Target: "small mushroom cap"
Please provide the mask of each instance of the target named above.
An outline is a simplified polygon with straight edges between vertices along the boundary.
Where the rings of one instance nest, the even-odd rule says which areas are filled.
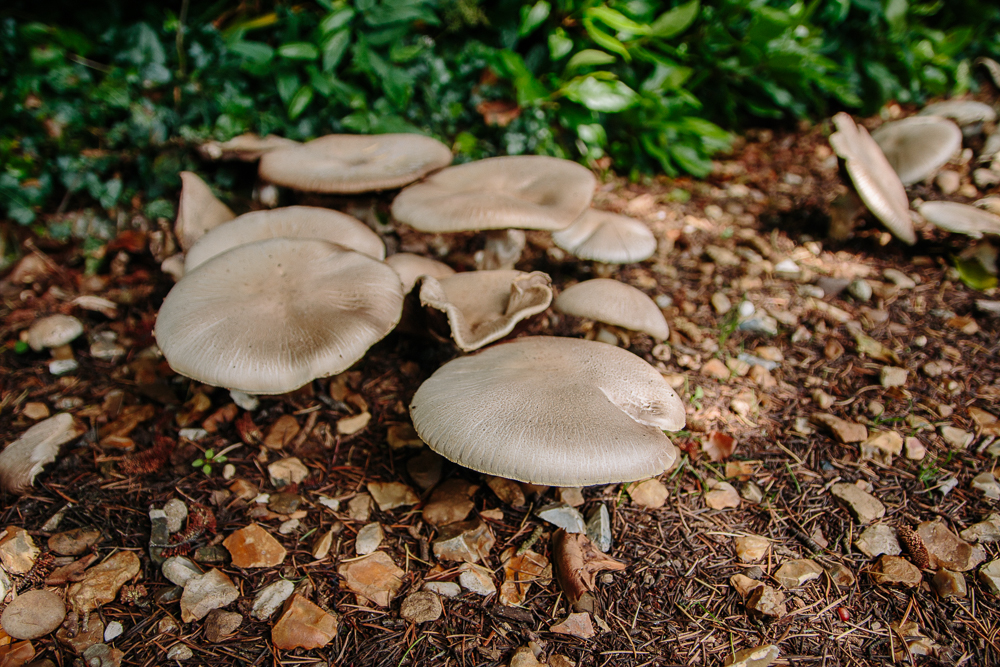
[[[268,135],[261,137],[252,133],[244,133],[224,142],[212,141],[201,144],[198,148],[199,153],[208,159],[215,160],[229,160],[236,159],[241,161],[250,162],[258,160],[262,155],[275,150],[301,145],[299,142],[275,135]]]
[[[208,231],[236,217],[232,210],[216,198],[207,184],[193,172],[184,171],[180,173],[182,184],[177,217],[174,228],[176,239],[185,252],[202,236]]]
[[[877,144],[863,127],[857,126],[848,114],[842,112],[835,115],[833,120],[837,130],[829,138],[831,146],[844,161],[848,173],[861,199],[872,213],[898,238],[911,245],[917,241],[909,211],[909,205],[904,186]]]
[[[980,238],[985,234],[1000,235],[1000,217],[988,211],[961,203],[941,201],[924,202],[919,208],[919,213],[930,223],[949,232],[965,234],[974,238]]]
[[[662,430],[680,430],[685,424],[684,405],[657,370],[632,353],[610,345],[577,339],[548,337],[525,337],[446,363],[418,388],[409,410],[417,433],[434,451],[459,464],[484,473],[530,483],[571,487],[636,480],[660,474],[673,463],[677,452]]]
[[[7,491],[20,494],[31,486],[35,477],[45,465],[55,460],[60,446],[86,433],[86,427],[69,413],[59,413],[32,426],[0,453],[0,485]]]
[[[643,292],[632,286],[612,279],[593,279],[578,283],[566,289],[557,296],[554,303],[556,309],[568,315],[590,319],[635,331],[645,332],[657,340],[665,340],[669,335],[669,327],[662,312],[653,300]]]
[[[873,132],[871,136],[878,145],[904,185],[911,185],[931,176],[946,163],[961,149],[962,135],[961,131],[955,123],[947,119],[935,116],[912,116],[901,120],[885,123]]]
[[[589,206],[597,180],[587,168],[570,161],[546,156],[506,156],[486,159],[446,168],[399,193],[392,204],[392,214],[396,219],[424,232],[437,233],[513,228],[524,229],[557,230],[567,227]]]
[[[995,110],[987,104],[973,100],[966,100],[954,99],[940,102],[929,105],[919,112],[918,116],[936,116],[949,119],[961,126],[973,125],[978,123],[995,121],[997,117]]]
[[[278,238],[243,245],[216,256],[184,276],[167,295],[158,315],[154,333],[159,347],[174,371],[201,382],[253,394],[281,394],[298,388],[316,378],[341,373],[363,357],[368,348],[389,333],[400,319],[403,298],[398,275],[381,261],[322,240]]]
[[[208,232],[191,247],[185,258],[185,273],[190,271],[215,256],[240,245],[271,238],[309,238],[325,240],[380,260],[385,257],[385,245],[374,231],[358,219],[336,211],[317,207],[301,206],[292,206],[277,209],[257,211],[242,215]]]
[[[414,287],[420,276],[430,276],[437,279],[443,278],[455,274],[455,270],[441,262],[424,256],[411,253],[401,252],[390,256],[385,259],[385,263],[392,267],[400,276],[404,294],[408,294]]]
[[[547,274],[540,272],[527,273],[514,270],[493,270],[459,273],[439,279],[429,276],[422,276],[419,295],[422,305],[444,312],[447,316],[454,341],[459,348],[467,352],[477,349],[510,333],[519,321],[545,310],[552,301],[551,279]]]
[[[567,228],[552,233],[552,239],[557,246],[581,259],[609,263],[622,264],[642,261],[652,256],[656,250],[656,240],[651,230],[640,221],[628,217],[594,209],[588,209]]]
[[[28,344],[34,351],[40,351],[46,348],[53,348],[68,344],[82,334],[84,329],[80,320],[73,316],[58,314],[36,319],[28,330]]]
[[[303,191],[327,193],[355,193],[396,188],[401,187],[451,163],[453,157],[448,147],[433,138],[422,135],[405,133],[374,135],[328,135],[295,147],[272,151],[262,156],[259,166],[259,175],[269,182]]]

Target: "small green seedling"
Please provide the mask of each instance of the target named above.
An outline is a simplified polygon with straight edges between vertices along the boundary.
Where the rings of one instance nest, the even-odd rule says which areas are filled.
[[[203,456],[192,462],[192,466],[207,476],[212,475],[212,466],[217,464],[220,465],[227,462],[226,454],[242,445],[238,443],[227,447],[217,453],[211,448],[205,450]]]

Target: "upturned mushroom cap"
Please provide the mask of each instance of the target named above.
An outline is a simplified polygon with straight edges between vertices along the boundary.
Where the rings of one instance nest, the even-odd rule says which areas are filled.
[[[656,250],[656,240],[651,230],[642,222],[628,217],[594,209],[588,209],[567,228],[552,233],[552,239],[557,246],[579,258],[607,263],[622,264],[642,261],[652,256]]]
[[[416,432],[434,451],[459,464],[480,472],[530,483],[571,487],[635,480],[660,474],[673,463],[677,452],[662,430],[681,430],[685,424],[684,405],[656,369],[626,350],[591,341],[550,337],[525,337],[446,363],[419,387],[409,408]]]
[[[857,126],[848,114],[842,112],[835,115],[833,120],[837,130],[829,138],[831,146],[844,161],[848,173],[861,199],[872,213],[898,238],[911,245],[917,241],[909,211],[909,205],[904,186],[876,142],[872,138],[864,127]]]
[[[202,236],[208,231],[236,217],[232,210],[216,198],[206,183],[193,172],[184,171],[180,174],[182,181],[182,188],[179,201],[178,214],[174,227],[175,235],[182,249],[186,251]]]
[[[934,116],[913,116],[901,120],[885,123],[873,132],[871,136],[878,145],[904,185],[909,185],[919,182],[932,175],[952,158],[961,149],[962,135],[961,131],[955,123],[947,119]]]
[[[590,319],[635,331],[645,332],[657,340],[665,340],[669,335],[669,327],[660,309],[650,297],[635,287],[612,279],[593,279],[578,283],[566,289],[555,298],[554,308],[568,315]]]
[[[82,334],[84,329],[80,320],[73,316],[57,314],[38,319],[34,321],[28,331],[28,344],[34,351],[40,351],[46,348],[53,348],[68,344]]]
[[[396,188],[406,185],[437,169],[444,167],[451,163],[453,157],[448,147],[433,138],[417,134],[384,134],[380,135],[328,135],[295,147],[273,151],[262,156],[259,166],[259,175],[269,182],[303,191],[327,193],[355,193]]]
[[[486,159],[446,168],[399,193],[391,205],[394,218],[421,231],[433,233],[513,228],[524,229],[557,230],[567,227],[589,206],[597,180],[585,167],[571,161],[541,156],[507,156]]]
[[[1000,235],[1000,217],[986,210],[960,203],[941,201],[924,202],[917,211],[930,223],[949,232],[964,234],[976,238],[980,238],[985,234]]]
[[[256,161],[263,155],[272,151],[301,145],[300,142],[275,135],[268,135],[261,137],[252,133],[244,133],[224,142],[212,141],[201,144],[198,148],[199,153],[210,160],[229,160],[236,159],[241,161],[250,162]]]
[[[31,486],[35,477],[45,465],[55,460],[60,446],[83,435],[87,431],[82,423],[68,413],[59,413],[32,426],[0,453],[0,485],[7,491],[20,494]]]
[[[437,279],[443,278],[455,274],[455,270],[443,263],[427,257],[411,253],[401,252],[390,256],[385,259],[385,263],[392,267],[398,274],[402,284],[403,293],[407,294],[412,290],[420,276],[430,276]]]
[[[420,285],[419,297],[422,305],[444,312],[447,316],[454,341],[459,348],[467,352],[477,349],[510,333],[519,321],[545,310],[552,301],[551,279],[547,274],[540,272],[527,273],[514,270],[460,272],[440,279],[423,275]]]
[[[316,378],[341,373],[362,357],[369,347],[389,333],[400,319],[403,298],[397,273],[381,261],[321,240],[278,238],[243,245],[216,256],[184,276],[169,293],[160,308],[154,333],[159,346],[174,371],[204,383],[254,394],[279,394],[294,390]]]
[[[257,211],[242,215],[208,232],[191,247],[185,257],[185,271],[189,272],[213,257],[237,246],[271,238],[309,238],[329,241],[379,260],[385,257],[385,246],[379,236],[360,220],[337,211],[317,207],[301,206],[292,206],[277,209]]]
[[[940,102],[929,105],[919,112],[918,116],[936,116],[949,119],[961,126],[974,125],[979,123],[996,121],[997,117],[995,110],[987,104],[973,100],[964,100],[954,99]]]

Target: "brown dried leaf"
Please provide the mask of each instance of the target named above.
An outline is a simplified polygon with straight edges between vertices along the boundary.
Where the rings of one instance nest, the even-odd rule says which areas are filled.
[[[553,563],[557,578],[570,603],[575,604],[584,594],[593,589],[596,574],[604,570],[621,571],[627,568],[624,564],[599,551],[585,535],[567,533],[564,529],[560,529],[553,535]]]
[[[702,449],[709,457],[714,462],[720,462],[730,457],[733,453],[737,445],[736,439],[725,433],[715,431],[711,431],[708,435],[702,445]]]
[[[235,425],[242,441],[249,446],[258,446],[263,440],[263,434],[254,422],[249,412],[245,412],[236,420]]]

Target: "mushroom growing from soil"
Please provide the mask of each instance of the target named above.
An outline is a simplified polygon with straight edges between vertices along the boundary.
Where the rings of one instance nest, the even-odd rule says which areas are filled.
[[[322,208],[306,206],[292,206],[276,209],[251,212],[240,216],[209,231],[190,248],[185,258],[185,272],[189,272],[210,259],[232,248],[261,240],[275,238],[309,238],[329,241],[379,260],[385,257],[385,245],[375,232],[361,221],[340,212]]]
[[[510,333],[519,321],[544,311],[552,301],[551,280],[547,274],[540,272],[525,273],[513,270],[495,270],[458,273],[438,279],[428,275],[423,276],[420,282],[419,298],[422,305],[442,312],[446,315],[453,339],[458,347],[466,352],[475,350]]]
[[[927,221],[939,228],[950,232],[963,234],[976,238],[980,238],[985,234],[1000,235],[1000,217],[988,211],[968,205],[954,202],[938,201],[931,201],[920,204],[918,211]]]
[[[213,141],[207,142],[198,146],[199,153],[204,157],[211,160],[239,160],[245,162],[252,162],[257,160],[265,154],[275,150],[289,148],[302,145],[299,142],[276,135],[267,135],[262,137],[252,133],[244,133],[224,142]]]
[[[909,211],[909,204],[903,184],[878,145],[864,127],[858,126],[848,114],[842,112],[834,115],[833,122],[837,129],[829,138],[830,144],[845,163],[846,169],[861,199],[868,208],[897,238],[911,245],[917,241]]]
[[[277,238],[259,241],[231,249],[209,260],[185,276],[167,295],[159,312],[154,333],[165,358],[176,372],[204,383],[253,394],[281,394],[298,388],[314,379],[340,373],[360,359],[368,348],[388,334],[400,319],[403,298],[398,275],[383,262],[322,240]]]
[[[903,184],[909,186],[933,175],[961,149],[962,133],[956,124],[950,120],[936,116],[913,116],[901,120],[885,123],[872,133],[871,137],[878,145]]]
[[[622,328],[646,333],[658,341],[664,341],[669,335],[669,327],[660,309],[650,297],[640,290],[630,285],[611,279],[593,279],[578,283],[566,289],[555,298],[554,305],[555,309],[568,315],[585,318]]]
[[[414,287],[421,276],[429,276],[439,279],[455,274],[455,270],[442,262],[420,255],[404,252],[391,255],[385,259],[385,263],[392,267],[400,276],[404,294],[408,294]]]
[[[643,223],[635,219],[605,211],[588,209],[567,228],[552,233],[552,238],[555,245],[581,259],[606,263],[623,264],[644,261],[656,252],[656,240],[651,230]]]
[[[192,172],[185,171],[180,174],[182,181],[182,187],[174,229],[177,240],[182,249],[186,251],[202,236],[210,230],[236,217],[232,210],[216,198],[207,184],[198,176]]]
[[[631,481],[661,474],[676,460],[676,450],[663,431],[682,429],[686,420],[683,403],[656,369],[626,350],[596,342],[556,337],[523,337],[446,363],[420,386],[409,405],[415,430],[430,448],[450,460],[476,471],[529,483],[568,487]]]
[[[418,134],[402,134],[372,135],[328,135],[294,147],[272,151],[262,156],[259,165],[259,175],[263,180],[297,190],[311,192],[348,194],[399,188],[451,163],[452,155],[448,147],[433,138]]]
[[[82,322],[76,317],[60,314],[55,314],[38,319],[33,322],[27,333],[27,341],[32,350],[39,351],[49,348],[55,358],[72,358],[72,352],[68,347],[70,343],[82,334],[84,330]]]

